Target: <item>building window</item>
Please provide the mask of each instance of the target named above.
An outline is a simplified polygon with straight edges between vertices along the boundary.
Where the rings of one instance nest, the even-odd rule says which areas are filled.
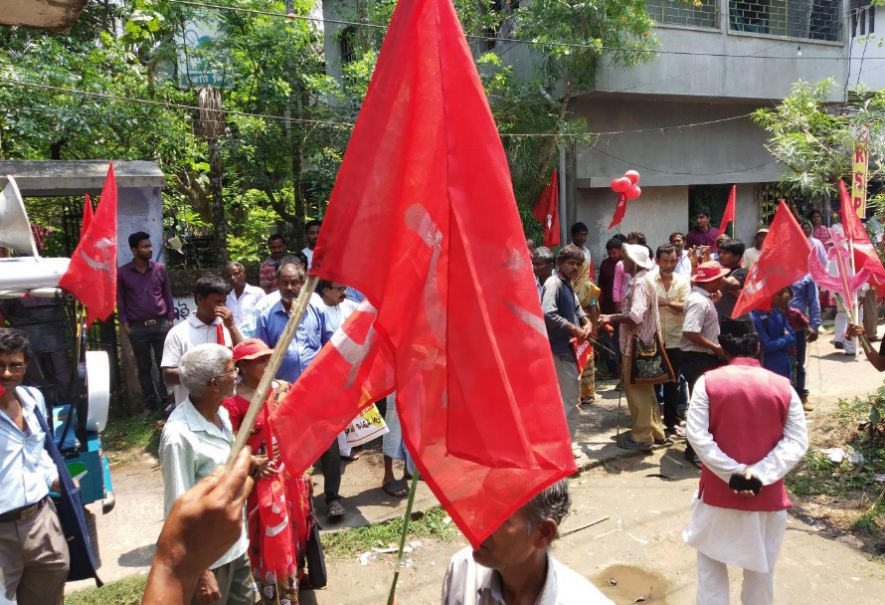
[[[647,10],[649,15],[658,23],[713,28],[718,28],[718,0],[647,0]]]
[[[695,218],[699,209],[706,209],[710,211],[710,226],[715,228],[719,227],[731,189],[731,185],[695,185],[689,187],[689,206],[688,229],[695,227]]]
[[[835,41],[839,39],[841,7],[841,0],[729,0],[729,27],[731,31],[737,31],[816,40]]]
[[[356,59],[356,28],[352,26],[342,30],[339,39],[342,65],[352,62]]]

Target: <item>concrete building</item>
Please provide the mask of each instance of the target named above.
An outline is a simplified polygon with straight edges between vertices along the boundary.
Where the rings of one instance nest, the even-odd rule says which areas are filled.
[[[851,36],[849,85],[863,84],[871,90],[879,90],[885,87],[885,45],[880,47],[885,31],[885,8],[872,5],[869,0],[851,0],[851,17],[847,24]],[[878,17],[879,34],[876,33],[877,17]]]
[[[696,4],[682,0],[648,0],[648,11],[657,23],[655,34],[661,43],[654,59],[630,70],[604,63],[594,90],[572,97],[570,109],[587,120],[590,132],[603,133],[592,146],[574,145],[567,153],[567,209],[564,226],[580,219],[591,227],[588,245],[596,258],[604,256],[604,244],[615,232],[644,231],[652,248],[666,241],[671,231],[688,231],[693,210],[703,205],[713,210],[713,225],[718,225],[731,185],[737,184],[737,237],[748,243],[765,218],[759,210],[780,197],[776,187],[782,169],[765,148],[766,134],[748,118],[756,108],[771,106],[789,94],[792,84],[800,80],[816,82],[829,77],[843,83],[847,79],[851,16],[847,0],[704,0]],[[628,204],[626,219],[617,229],[607,230],[618,196],[611,191],[609,182],[631,168],[641,172],[642,197]],[[326,60],[330,73],[340,76],[342,56],[346,61],[348,46],[337,27],[326,24]],[[498,53],[519,72],[530,73],[535,61],[530,46],[501,42],[506,51]],[[348,0],[334,0],[324,3],[325,18],[335,18],[345,13]],[[832,102],[842,101],[842,89],[832,91]]]

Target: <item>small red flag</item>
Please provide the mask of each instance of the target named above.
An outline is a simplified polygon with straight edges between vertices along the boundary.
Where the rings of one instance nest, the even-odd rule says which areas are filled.
[[[611,222],[608,228],[610,229],[617,225],[621,223],[625,215],[626,211],[627,200],[626,193],[620,193],[618,199],[616,209]]]
[[[885,284],[885,268],[879,258],[859,217],[854,209],[854,205],[848,192],[845,183],[840,178],[839,185],[842,205],[840,211],[845,237],[851,241],[855,264],[855,270],[859,271],[865,267],[872,275],[872,280],[880,290]]]
[[[67,270],[59,282],[59,286],[74,295],[87,309],[87,324],[90,325],[97,318],[104,322],[113,312],[116,300],[117,257],[116,252],[117,226],[117,188],[111,163],[103,188],[98,207],[86,231],[82,233]]]
[[[543,245],[551,248],[561,243],[559,218],[558,211],[559,200],[558,177],[558,170],[554,170],[537,203],[532,210],[532,215],[542,224],[544,236]]]
[[[535,283],[525,252],[525,241],[506,159],[480,79],[451,0],[414,0],[397,4],[364,104],[340,169],[313,258],[311,273],[353,286],[365,294],[368,302],[350,317],[303,374],[271,420],[282,435],[281,452],[289,468],[298,472],[314,461],[371,400],[396,388],[398,413],[406,446],[431,490],[475,548],[540,490],[576,471],[567,426]]]
[[[81,237],[86,234],[93,218],[93,208],[90,196],[86,193],[84,203],[84,209],[81,230]]]
[[[781,200],[779,208],[771,225],[759,257],[748,276],[732,313],[733,319],[756,309],[770,310],[771,306],[771,297],[780,290],[801,279],[809,273],[808,258],[811,252],[811,244],[785,202]]]
[[[735,221],[736,186],[737,185],[733,185],[722,218],[718,231],[720,234],[724,233],[729,223]]]

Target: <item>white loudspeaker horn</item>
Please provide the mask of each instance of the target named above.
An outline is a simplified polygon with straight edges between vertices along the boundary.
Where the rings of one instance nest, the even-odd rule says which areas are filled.
[[[9,248],[39,258],[39,254],[21,194],[13,177],[7,175],[7,184],[0,193],[0,247]]]

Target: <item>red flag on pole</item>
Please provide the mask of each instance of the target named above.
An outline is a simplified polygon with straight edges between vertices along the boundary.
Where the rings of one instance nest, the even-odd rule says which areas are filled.
[[[93,208],[90,196],[86,193],[84,203],[84,209],[82,222],[81,229],[81,237],[86,234],[93,218]]]
[[[885,270],[870,240],[865,228],[855,210],[854,204],[844,182],[840,179],[839,183],[841,199],[841,207],[840,211],[844,233],[851,245],[854,257],[856,272],[865,267],[873,275],[872,279],[880,289],[885,285]]]
[[[87,324],[91,324],[96,318],[105,321],[113,312],[116,300],[116,278],[117,274],[116,251],[117,227],[117,191],[112,164],[110,164],[97,210],[88,226],[88,230],[83,231],[68,268],[59,281],[59,286],[74,295],[87,309]]]
[[[811,244],[785,202],[781,200],[779,208],[771,225],[759,257],[748,275],[731,317],[735,318],[755,309],[767,310],[771,308],[771,297],[777,292],[802,278],[809,273],[808,258],[811,251]]]
[[[561,243],[559,218],[558,213],[559,199],[558,176],[558,170],[554,170],[537,203],[532,210],[532,215],[542,224],[544,236],[543,245],[551,248]]]
[[[627,198],[626,193],[620,193],[619,195],[615,213],[614,212],[613,218],[608,228],[610,229],[622,222],[626,212]]]
[[[734,184],[730,192],[726,207],[723,214],[719,229],[720,234],[724,233],[729,223],[735,221],[736,186]]]
[[[281,453],[290,469],[299,471],[315,460],[368,402],[395,387],[404,441],[426,483],[475,547],[540,490],[576,471],[564,411],[510,178],[507,162],[471,53],[450,0],[415,0],[397,4],[368,92],[337,179],[310,272],[352,286],[365,293],[368,301],[351,317],[301,377],[271,420],[281,436]]]

